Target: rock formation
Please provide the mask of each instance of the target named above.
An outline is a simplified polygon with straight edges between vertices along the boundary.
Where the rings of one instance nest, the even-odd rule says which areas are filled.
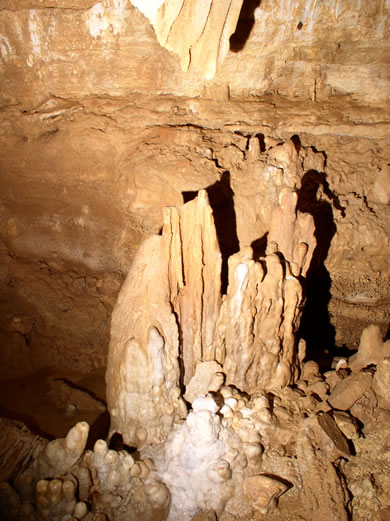
[[[88,430],[87,423],[79,423],[62,439],[50,442],[33,435],[19,423],[1,419],[0,507],[3,519],[11,521],[22,519],[41,521],[45,519],[99,521],[115,520],[170,521],[208,519],[235,520],[268,517],[272,519],[293,518],[326,520],[330,518],[340,520],[385,519],[389,503],[386,452],[374,461],[371,452],[378,443],[388,443],[388,430],[384,419],[389,417],[390,405],[386,399],[389,390],[388,357],[377,365],[354,373],[332,370],[322,376],[312,362],[302,362],[301,375],[294,387],[289,386],[266,393],[259,388],[255,394],[242,393],[233,386],[217,385],[211,393],[199,395],[193,400],[186,419],[175,422],[164,443],[144,442],[140,453],[131,455],[126,449],[111,450],[103,439],[96,441],[93,450],[84,451]],[[337,396],[343,396],[345,405],[335,402]],[[347,384],[340,395],[338,388],[343,382]]]
[[[5,520],[162,521],[194,521],[202,511],[221,520],[249,519],[255,516],[298,516],[305,519],[359,520],[368,513],[385,516],[388,501],[384,495],[375,508],[376,490],[365,502],[358,486],[358,462],[365,459],[368,448],[360,436],[361,425],[366,436],[374,432],[372,423],[389,414],[390,357],[377,328],[371,326],[363,331],[359,352],[322,377],[315,362],[306,360],[304,341],[299,341],[298,330],[304,298],[305,280],[316,245],[313,218],[297,210],[297,192],[284,188],[272,216],[265,256],[255,260],[250,246],[229,257],[229,284],[225,295],[221,295],[222,257],[212,211],[206,190],[182,206],[165,209],[162,233],[148,238],[137,253],[113,311],[110,348],[106,378],[111,425],[108,440],[97,439],[92,450],[85,450],[90,426],[85,422],[77,423],[64,438],[49,442],[30,433],[21,423],[1,420],[0,508]],[[374,473],[377,479],[384,477],[381,468]],[[378,407],[373,416],[369,405]],[[122,442],[115,449],[113,439]]]
[[[280,199],[280,207],[275,210],[269,235],[271,240],[265,258],[254,261],[250,247],[228,259],[230,272],[227,296],[221,297],[221,256],[211,208],[205,191],[201,191],[196,199],[178,208],[166,208],[162,236],[153,236],[141,247],[122,289],[112,319],[112,332],[106,377],[108,405],[112,419],[111,431],[121,433],[126,443],[137,446],[146,441],[151,443],[165,440],[174,423],[186,415],[179,385],[190,386],[199,363],[211,361],[219,362],[227,382],[244,392],[253,393],[259,389],[268,390],[281,388],[296,381],[299,375],[297,332],[303,299],[301,282],[309,264],[315,244],[313,218],[297,211],[297,194],[283,190]]]
[[[390,260],[390,94],[390,2],[222,0],[0,0],[0,353],[0,414],[29,424],[2,420],[0,438],[0,517],[5,519],[113,521],[274,519],[382,521],[389,516],[390,503],[388,474]],[[103,376],[107,363],[107,395],[111,426],[96,433],[105,413]],[[98,378],[100,394],[80,382]],[[60,438],[51,442],[33,433]]]
[[[235,32],[243,0],[224,0],[220,1],[210,0],[201,3],[191,0],[168,0],[154,3],[137,0],[132,0],[133,5],[139,9],[151,22],[155,30],[158,41],[163,46],[179,55],[182,68],[186,71],[190,68],[201,72],[208,80],[215,76],[217,66],[222,63],[229,50],[229,38]]]

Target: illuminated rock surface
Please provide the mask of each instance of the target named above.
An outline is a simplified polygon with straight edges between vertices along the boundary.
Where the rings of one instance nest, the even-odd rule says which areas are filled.
[[[3,519],[163,520],[188,518],[229,521],[254,519],[385,520],[390,508],[388,468],[389,377],[388,336],[390,305],[390,131],[390,21],[389,2],[226,0],[58,0],[0,0],[0,286],[0,415],[23,420],[33,432],[61,438],[52,444],[11,421],[2,420],[0,504]],[[105,442],[108,430],[102,377],[108,358],[108,403],[113,437]],[[349,455],[343,446],[339,430],[348,439]],[[197,231],[189,226],[196,217]]]

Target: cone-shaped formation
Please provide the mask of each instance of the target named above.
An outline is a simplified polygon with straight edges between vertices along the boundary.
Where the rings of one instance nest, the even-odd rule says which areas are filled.
[[[298,363],[296,337],[302,302],[301,276],[305,273],[315,244],[313,218],[296,212],[297,197],[294,192],[282,192],[281,201],[270,231],[271,240],[265,258],[255,261],[250,247],[229,258],[229,284],[227,296],[221,297],[221,256],[211,208],[205,191],[201,191],[196,199],[180,207],[166,209],[162,235],[149,238],[138,253],[118,300],[112,319],[112,332],[107,373],[107,397],[112,420],[112,432],[120,432],[127,443],[137,446],[162,441],[166,438],[174,422],[186,415],[181,386],[189,384],[199,363],[214,360],[221,364],[228,383],[246,392],[282,388],[298,378]]]

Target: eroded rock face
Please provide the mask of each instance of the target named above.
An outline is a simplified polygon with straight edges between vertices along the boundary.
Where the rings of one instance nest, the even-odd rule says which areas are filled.
[[[297,342],[297,331],[302,308],[303,296],[300,275],[303,281],[315,246],[313,219],[308,214],[304,215],[297,211],[297,193],[285,190],[280,194],[280,206],[273,212],[265,257],[255,262],[250,248],[242,251],[229,259],[229,285],[219,318],[217,348],[223,361],[228,383],[236,386],[243,391],[252,392],[259,388],[271,389],[283,387],[297,379],[299,368]]]
[[[196,2],[189,0],[174,0],[160,1],[152,3],[134,0],[133,5],[140,9],[151,22],[155,30],[158,41],[163,46],[179,55],[181,65],[184,71],[191,69],[201,72],[207,80],[213,78],[216,73],[217,65],[221,65],[229,50],[229,39],[235,31],[242,6],[242,0],[231,0]]]

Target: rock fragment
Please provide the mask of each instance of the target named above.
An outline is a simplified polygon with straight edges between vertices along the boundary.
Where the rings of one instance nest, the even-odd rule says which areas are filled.
[[[359,373],[350,375],[337,383],[328,399],[329,404],[335,409],[343,410],[345,411],[350,409],[356,401],[360,399],[367,390],[371,387],[372,381],[372,375],[368,372],[359,372]]]
[[[360,435],[358,426],[356,420],[351,416],[347,413],[342,411],[333,411],[333,417],[337,425],[344,435],[349,439],[354,440],[358,439]]]
[[[350,357],[348,363],[349,367],[354,371],[358,371],[369,365],[374,364],[376,365],[386,357],[390,356],[390,341],[384,342],[378,325],[371,324],[362,331],[358,352]]]
[[[196,397],[203,395],[207,395],[209,391],[216,392],[220,390],[224,381],[224,376],[221,365],[215,361],[206,361],[198,364],[196,368],[195,373],[186,388],[186,392],[184,395],[185,400],[190,403],[194,401]]]
[[[276,510],[278,498],[288,489],[287,485],[275,478],[264,475],[258,475],[247,478],[243,483],[244,494],[254,509],[265,515],[270,514]]]

